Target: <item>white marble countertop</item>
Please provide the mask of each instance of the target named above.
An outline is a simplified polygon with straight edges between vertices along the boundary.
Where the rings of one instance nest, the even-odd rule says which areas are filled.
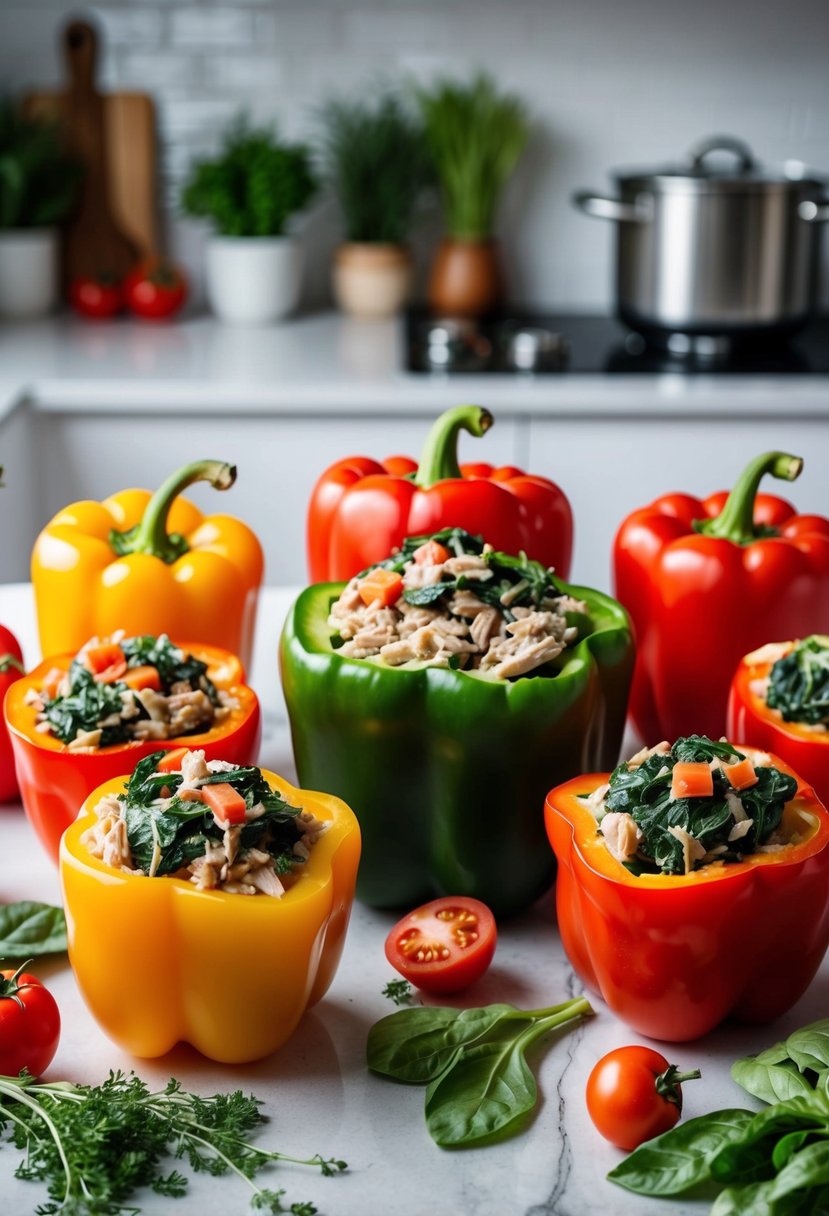
[[[403,329],[401,321],[364,322],[330,312],[296,318],[269,328],[235,328],[203,316],[160,325],[122,319],[96,324],[70,316],[0,325],[0,419],[21,400],[42,411],[215,413],[231,409],[249,414],[338,415],[432,415],[445,400],[449,383],[453,401],[473,400],[506,416],[651,417],[671,416],[824,416],[829,410],[829,376],[580,374],[463,376],[419,375],[403,370]]]
[[[393,974],[383,955],[383,941],[395,917],[356,905],[340,970],[326,998],[306,1016],[293,1038],[271,1058],[245,1067],[215,1066],[185,1047],[158,1061],[136,1061],[106,1040],[81,1001],[68,965],[60,960],[36,968],[58,999],[63,1019],[61,1044],[47,1077],[97,1083],[113,1068],[134,1069],[150,1083],[163,1083],[172,1073],[187,1087],[205,1093],[241,1087],[260,1096],[271,1121],[261,1134],[262,1143],[301,1157],[316,1151],[346,1159],[349,1173],[328,1180],[291,1166],[262,1175],[263,1184],[286,1188],[288,1201],[312,1199],[323,1216],[622,1216],[702,1216],[707,1203],[644,1200],[608,1184],[603,1176],[623,1156],[597,1135],[585,1113],[584,1086],[594,1061],[613,1047],[641,1040],[593,998],[596,1017],[575,1031],[536,1049],[533,1059],[541,1097],[536,1118],[521,1135],[485,1149],[448,1152],[435,1146],[424,1129],[422,1089],[389,1083],[368,1073],[364,1064],[366,1033],[373,1022],[394,1010],[381,991]],[[484,978],[457,1005],[510,1001],[527,1009],[556,1003],[580,992],[556,934],[553,900],[549,895],[526,914],[503,926],[493,966]],[[771,1028],[727,1025],[699,1042],[667,1047],[667,1055],[682,1067],[701,1067],[703,1079],[685,1086],[686,1117],[724,1107],[759,1106],[729,1079],[730,1062],[825,1014],[829,1001],[829,962],[825,962],[815,982],[791,1013]],[[292,776],[292,760],[275,659],[278,634],[293,591],[269,589],[263,598],[251,677],[266,710],[262,764]],[[0,899],[59,901],[57,874],[40,847],[19,806],[0,808]],[[196,1177],[186,1198],[173,1202],[142,1192],[137,1201],[146,1216],[215,1216],[246,1211],[246,1188],[240,1180]],[[0,1191],[3,1216],[27,1216],[44,1197],[41,1187],[11,1177],[20,1154],[5,1143],[0,1150]],[[0,585],[0,619],[17,632],[30,666],[38,657],[30,588]]]

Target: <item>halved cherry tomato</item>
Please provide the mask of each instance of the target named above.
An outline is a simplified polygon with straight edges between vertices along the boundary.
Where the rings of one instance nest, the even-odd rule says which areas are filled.
[[[59,1010],[54,998],[35,976],[24,971],[22,966],[16,971],[0,970],[0,1074],[15,1077],[24,1066],[35,1078],[43,1073],[55,1055],[59,1041],[61,1024]]]
[[[95,276],[75,278],[70,285],[70,302],[73,308],[79,315],[91,319],[103,319],[110,318],[120,312],[124,305],[124,297],[121,283],[115,276],[103,273]]]
[[[615,1049],[600,1059],[591,1072],[586,1087],[587,1110],[598,1131],[619,1148],[630,1150],[673,1127],[679,1119],[682,1108],[681,1082],[700,1077],[698,1069],[683,1073],[658,1052],[645,1046],[633,1045]]]
[[[393,967],[415,986],[429,993],[449,993],[463,990],[481,977],[490,965],[495,951],[497,932],[494,916],[486,905],[470,896],[439,898],[419,907],[400,920],[389,933],[385,945],[386,957]]]
[[[12,749],[7,727],[2,714],[2,705],[6,690],[24,673],[21,648],[10,630],[0,625],[0,804],[11,802],[17,799],[19,794]]]
[[[172,263],[156,257],[139,264],[124,281],[124,293],[127,305],[133,313],[142,318],[155,320],[170,317],[182,307],[187,294],[187,283],[182,271]]]

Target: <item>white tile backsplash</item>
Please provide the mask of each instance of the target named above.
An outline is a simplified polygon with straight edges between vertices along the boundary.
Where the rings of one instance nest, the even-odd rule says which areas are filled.
[[[536,135],[503,203],[499,225],[515,298],[556,307],[608,308],[612,298],[613,226],[585,218],[572,208],[569,197],[577,188],[613,189],[608,171],[615,166],[653,165],[679,159],[701,136],[720,131],[741,135],[770,165],[795,157],[829,173],[829,5],[823,0],[695,0],[414,0],[122,0],[104,0],[88,11],[99,20],[107,47],[99,76],[105,87],[150,90],[158,101],[165,199],[171,202],[192,158],[216,147],[227,119],[245,108],[255,120],[273,120],[291,139],[314,134],[320,102],[336,93],[362,96],[378,79],[407,84],[445,74],[466,76],[481,66],[525,98],[536,123]],[[54,84],[62,75],[57,38],[61,24],[79,9],[76,0],[0,0],[0,80],[13,89]],[[317,207],[311,220],[307,301],[319,304],[328,292],[328,258],[337,238],[335,207]],[[171,227],[179,253],[191,257],[199,239],[177,217]],[[426,237],[437,230],[431,221],[419,229],[418,263],[427,264]],[[829,240],[824,240],[824,297],[829,303]]]

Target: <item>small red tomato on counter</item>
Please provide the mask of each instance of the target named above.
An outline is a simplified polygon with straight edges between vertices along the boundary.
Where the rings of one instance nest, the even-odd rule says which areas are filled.
[[[15,637],[7,628],[0,626],[0,711],[6,691],[24,672],[21,649]],[[18,798],[19,794],[12,749],[8,731],[2,713],[0,712],[0,804],[12,802]]]
[[[70,303],[75,312],[87,319],[108,319],[119,313],[124,308],[124,296],[121,282],[116,276],[106,273],[102,273],[92,276],[83,276],[73,279],[70,285]]]
[[[130,274],[124,282],[124,294],[127,305],[132,312],[143,319],[161,319],[170,317],[180,310],[187,296],[187,283],[182,271],[175,264],[160,258],[153,258],[140,263]]]
[[[615,1049],[599,1060],[588,1078],[586,1093],[588,1113],[600,1134],[619,1148],[630,1150],[673,1127],[679,1119],[682,1108],[681,1082],[701,1077],[699,1070],[682,1072],[658,1052],[645,1046],[632,1045]]]
[[[495,951],[497,932],[494,916],[487,906],[473,897],[441,897],[419,907],[400,920],[389,933],[385,945],[386,956],[391,965],[411,983],[422,990],[434,994],[452,993],[465,989],[481,977],[490,965]]]
[[[28,964],[24,963],[16,971],[0,970],[0,1073],[7,1076],[15,1076],[25,1067],[33,1077],[39,1077],[52,1061],[58,1046],[61,1026],[59,1010],[54,998],[35,976],[22,970]]]

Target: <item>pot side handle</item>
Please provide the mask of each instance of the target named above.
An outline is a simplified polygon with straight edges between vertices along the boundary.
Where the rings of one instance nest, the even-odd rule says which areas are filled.
[[[651,219],[651,209],[639,203],[626,203],[609,197],[596,194],[589,191],[578,191],[571,196],[573,205],[587,215],[594,218],[614,220],[622,222],[645,222]]]
[[[798,207],[798,214],[801,219],[809,223],[816,223],[829,222],[829,200],[825,200],[818,202],[808,200],[800,203]]]

